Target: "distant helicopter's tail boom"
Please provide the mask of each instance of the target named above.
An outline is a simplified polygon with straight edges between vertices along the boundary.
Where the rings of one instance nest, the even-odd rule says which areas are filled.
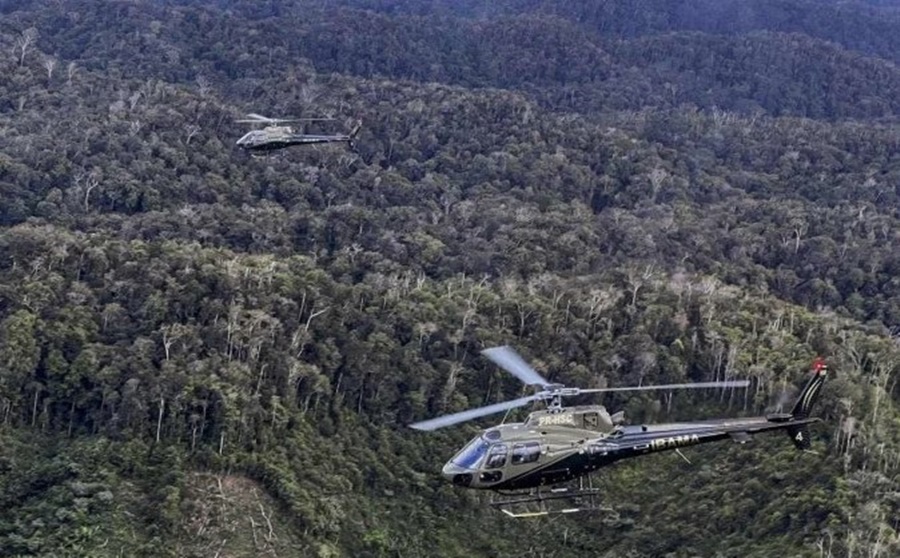
[[[352,149],[354,149],[356,145],[356,138],[362,126],[362,121],[358,119],[354,126],[351,130],[348,135],[348,146]]]

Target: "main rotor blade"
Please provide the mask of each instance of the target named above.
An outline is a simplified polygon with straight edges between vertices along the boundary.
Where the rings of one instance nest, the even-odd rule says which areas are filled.
[[[527,385],[547,386],[551,384],[521,358],[521,356],[508,346],[502,346],[483,350],[481,353],[491,360],[496,364],[505,370],[514,375]]]
[[[579,389],[577,394],[590,393],[616,392],[627,391],[644,391],[655,390],[678,389],[701,389],[718,388],[741,387],[746,387],[751,383],[747,380],[738,380],[736,381],[704,382],[697,383],[671,384],[640,386],[604,388],[583,389]]]
[[[481,417],[501,412],[525,405],[540,398],[537,394],[513,400],[504,402],[447,415],[424,421],[411,424],[409,426],[414,429],[427,431],[436,429]]]

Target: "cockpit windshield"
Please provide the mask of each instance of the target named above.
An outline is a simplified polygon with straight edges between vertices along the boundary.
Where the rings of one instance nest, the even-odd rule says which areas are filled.
[[[486,454],[490,444],[480,436],[473,440],[458,453],[451,461],[455,465],[468,469],[477,469]]]
[[[263,135],[260,130],[254,130],[247,133],[239,139],[236,143],[240,145],[252,143],[258,140],[261,135]]]

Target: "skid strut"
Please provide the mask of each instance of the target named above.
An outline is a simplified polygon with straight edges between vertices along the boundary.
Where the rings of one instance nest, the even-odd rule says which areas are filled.
[[[574,513],[584,511],[612,511],[611,508],[602,506],[599,500],[601,489],[593,487],[592,477],[583,478],[579,479],[577,486],[569,486],[542,487],[520,492],[496,492],[489,505],[514,518],[522,518]]]

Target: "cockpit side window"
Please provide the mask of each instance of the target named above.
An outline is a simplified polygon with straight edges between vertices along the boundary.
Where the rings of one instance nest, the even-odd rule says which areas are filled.
[[[529,442],[527,443],[518,443],[513,445],[511,461],[513,465],[524,464],[535,462],[540,458],[540,442]]]
[[[489,451],[487,461],[485,468],[489,469],[502,468],[506,463],[508,449],[507,445],[504,443],[499,443],[492,446]]]

